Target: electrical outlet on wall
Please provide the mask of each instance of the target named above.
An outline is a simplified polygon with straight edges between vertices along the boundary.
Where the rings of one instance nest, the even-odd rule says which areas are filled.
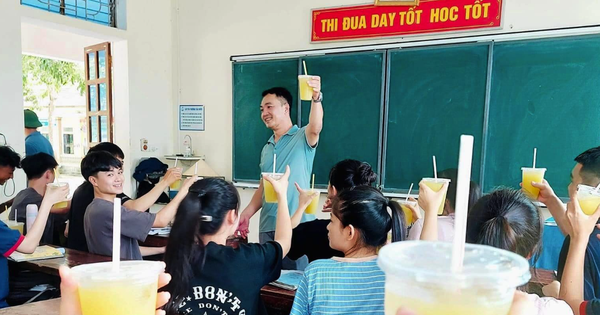
[[[144,152],[148,151],[149,147],[148,144],[148,140],[144,138],[143,137],[140,141],[140,148],[142,152]]]

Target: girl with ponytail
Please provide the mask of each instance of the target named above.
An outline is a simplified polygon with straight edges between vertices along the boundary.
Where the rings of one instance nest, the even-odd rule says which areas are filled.
[[[288,166],[283,177],[276,181],[269,177],[262,178],[271,182],[278,197],[278,207],[274,240],[263,244],[242,244],[236,249],[225,245],[227,238],[235,232],[238,226],[239,218],[238,212],[240,199],[236,189],[232,184],[221,179],[213,178],[202,179],[192,185],[187,195],[179,206],[171,232],[165,254],[166,270],[174,278],[165,289],[171,294],[171,299],[165,308],[168,315],[189,314],[267,314],[260,296],[260,289],[280,276],[282,260],[289,250],[291,239],[291,224],[287,203],[287,189],[290,170]]]
[[[398,203],[388,200],[378,189],[368,186],[359,186],[339,192],[332,200],[331,220],[327,227],[330,247],[342,253],[344,257],[335,257],[314,261],[305,270],[304,275],[297,290],[291,315],[332,313],[345,314],[384,314],[384,290],[385,276],[377,265],[377,250],[386,243],[388,232],[392,231],[392,241],[402,241],[406,234],[406,226],[403,212]]]

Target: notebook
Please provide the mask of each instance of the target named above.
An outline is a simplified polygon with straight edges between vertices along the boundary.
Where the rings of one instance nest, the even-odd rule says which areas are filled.
[[[295,291],[298,287],[301,280],[303,276],[303,272],[295,270],[281,270],[281,276],[277,280],[270,283],[272,285],[286,290]]]
[[[18,262],[40,260],[46,259],[59,258],[64,257],[64,252],[65,252],[64,248],[57,248],[44,245],[46,246],[41,246],[37,247],[33,254],[24,254],[16,251],[12,253],[8,258],[12,260]]]

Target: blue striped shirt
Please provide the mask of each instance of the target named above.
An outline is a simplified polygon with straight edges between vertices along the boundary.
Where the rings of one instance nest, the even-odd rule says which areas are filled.
[[[384,314],[385,275],[377,265],[377,256],[357,259],[341,258],[335,257],[331,259],[317,260],[308,265],[297,290],[290,315],[327,314]]]

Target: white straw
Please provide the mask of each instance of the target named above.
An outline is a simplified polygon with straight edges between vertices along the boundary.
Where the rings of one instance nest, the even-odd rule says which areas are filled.
[[[114,273],[119,271],[120,258],[120,254],[121,222],[121,198],[114,198],[113,225],[113,234],[112,267]]]
[[[452,257],[452,269],[453,273],[458,273],[462,272],[464,256],[466,235],[467,215],[469,195],[469,189],[471,173],[473,149],[474,137],[470,135],[462,135],[460,142],[459,162],[457,180],[457,194],[456,194],[454,227],[455,231],[454,235]]]
[[[433,156],[433,162],[434,174],[434,178],[437,179],[437,171],[436,158],[437,157]]]
[[[17,222],[17,215],[18,209],[15,208],[15,212],[14,221]]]
[[[598,186],[597,185],[595,189],[596,191],[600,190],[600,184]]]
[[[412,190],[414,183],[411,183],[410,187],[408,191],[407,198],[406,196],[406,201],[408,201],[410,196],[410,194]]]
[[[198,165],[199,162],[198,162],[195,164],[194,175],[197,175]]]
[[[273,176],[275,175],[276,169],[276,159],[277,155],[275,154],[274,153],[273,166]]]
[[[537,148],[534,148],[533,163],[533,167],[535,170],[536,164],[537,152]]]
[[[176,168],[177,167],[178,159],[176,156],[174,168]]]

